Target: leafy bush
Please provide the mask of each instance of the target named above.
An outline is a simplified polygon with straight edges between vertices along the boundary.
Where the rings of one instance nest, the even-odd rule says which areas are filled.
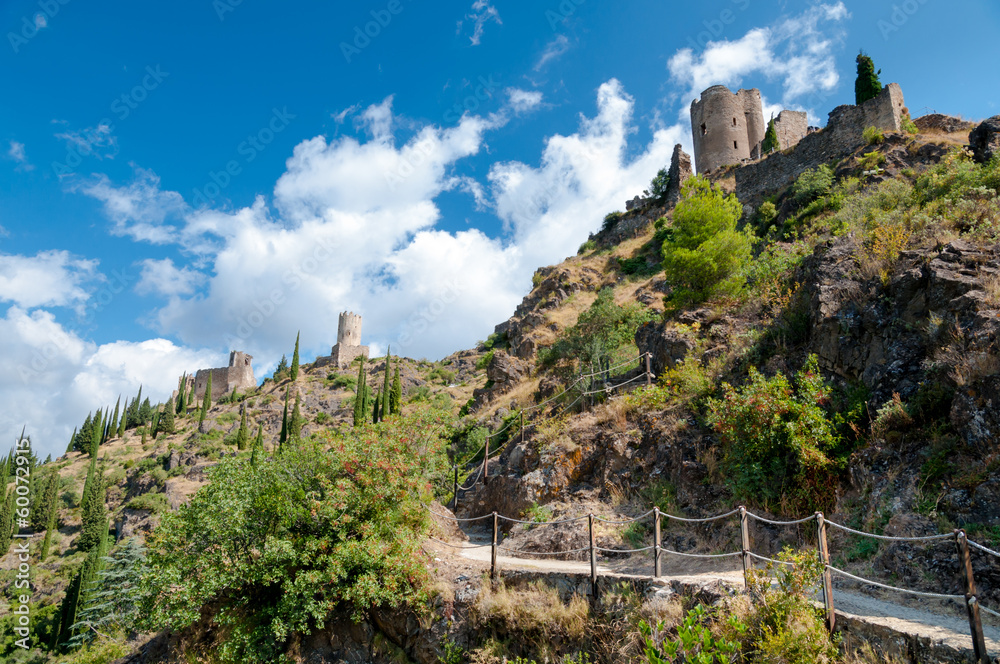
[[[607,232],[613,229],[621,220],[624,216],[624,213],[620,211],[615,211],[606,215],[602,223],[601,232]]]
[[[157,492],[156,493],[150,492],[132,498],[127,505],[128,509],[141,510],[147,510],[154,513],[160,513],[169,511],[169,503],[165,494]]]
[[[682,192],[682,199],[675,208],[671,232],[663,244],[664,267],[668,281],[675,287],[671,298],[675,304],[692,303],[716,296],[734,296],[740,291],[743,281],[740,269],[750,259],[752,243],[748,232],[736,231],[736,224],[742,214],[742,207],[734,195],[727,195],[720,189],[713,187],[707,179],[697,176],[685,181]]]
[[[765,201],[760,205],[755,214],[754,221],[758,234],[763,236],[771,226],[777,216],[777,210],[773,201]]]
[[[666,630],[662,622],[658,622],[655,627],[651,627],[645,620],[640,621],[639,628],[644,641],[644,652],[648,664],[680,664],[690,662],[696,662],[700,664],[727,664],[732,661],[736,661],[737,643],[715,635],[706,623],[717,618],[717,613],[700,604],[687,613],[682,623],[677,629],[677,638],[670,640],[665,639]],[[729,618],[734,627],[742,624],[734,617]]]
[[[832,168],[828,165],[824,164],[804,172],[797,179],[792,186],[792,197],[800,206],[805,205],[830,192],[834,182],[834,174]]]
[[[332,416],[328,413],[324,411],[319,411],[316,415],[314,419],[317,425],[324,425],[333,420]]]
[[[578,250],[577,255],[582,255],[588,252],[595,250],[597,247],[597,243],[593,239],[589,239],[582,244],[581,244]]]
[[[327,375],[328,387],[335,389],[339,389],[355,391],[357,386],[357,376],[349,373],[343,374],[332,372]]]
[[[208,606],[223,637],[217,654],[224,661],[258,662],[279,660],[292,633],[308,634],[325,623],[332,610],[349,605],[358,621],[376,606],[394,607],[417,598],[426,572],[419,549],[426,526],[426,514],[418,498],[426,492],[428,476],[443,475],[442,422],[431,410],[419,414],[391,419],[376,426],[361,426],[319,442],[287,447],[278,457],[253,465],[245,459],[227,459],[209,471],[212,479],[179,512],[166,514],[159,528],[147,540],[147,571],[142,580],[142,612],[145,629],[183,629],[201,619]]]
[[[651,181],[650,188],[643,193],[652,198],[655,203],[662,205],[666,199],[667,190],[669,186],[669,174],[666,168],[661,168]]]
[[[507,332],[499,333],[495,332],[490,334],[486,341],[482,342],[483,347],[487,350],[491,350],[495,348],[500,348],[502,349],[509,348],[510,342]]]
[[[544,505],[540,505],[536,502],[527,508],[522,516],[524,520],[541,523],[544,522],[551,521],[553,516],[553,512],[551,508]]]
[[[863,131],[863,137],[868,145],[872,145],[881,144],[884,140],[884,135],[881,129],[879,129],[873,126],[868,126]]]
[[[859,165],[863,171],[876,171],[887,162],[885,155],[877,151],[873,151],[864,154],[864,156],[859,161]]]
[[[901,123],[902,129],[906,132],[910,134],[916,134],[920,131],[911,118],[910,113],[904,113],[901,118]]]
[[[821,404],[828,400],[828,391],[818,370],[817,358],[811,355],[805,365],[795,376],[795,390],[782,373],[768,379],[751,366],[749,372],[749,383],[738,389],[724,383],[722,399],[709,399],[709,420],[722,437],[725,448],[724,464],[734,493],[742,499],[765,505],[768,509],[790,513],[824,509],[830,505],[838,477],[838,464],[827,455],[837,447],[839,439]]]

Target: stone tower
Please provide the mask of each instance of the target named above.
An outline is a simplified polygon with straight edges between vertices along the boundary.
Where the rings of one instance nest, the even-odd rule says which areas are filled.
[[[702,92],[700,99],[692,101],[690,113],[691,118],[696,170],[700,173],[707,173],[725,165],[738,164],[756,157],[767,128],[763,116],[760,92],[757,88],[748,90],[742,89],[733,94],[726,86],[718,85],[709,88]]]
[[[240,351],[232,351],[230,355],[229,366],[224,368],[206,369],[199,370],[194,377],[194,392],[196,400],[201,400],[204,396],[210,374],[212,378],[212,397],[213,401],[234,391],[255,389],[256,385],[252,364],[252,356]]]
[[[335,365],[341,369],[347,368],[354,359],[361,355],[368,357],[370,348],[361,345],[362,316],[351,312],[342,312],[339,316],[337,342],[332,348],[331,356],[318,357],[314,365],[320,367],[328,365]]]

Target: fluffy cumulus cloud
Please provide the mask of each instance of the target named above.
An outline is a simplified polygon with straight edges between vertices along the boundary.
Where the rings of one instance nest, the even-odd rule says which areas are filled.
[[[536,109],[542,102],[544,94],[540,91],[531,91],[515,88],[508,88],[506,92],[511,109],[516,113],[524,113]]]
[[[167,299],[153,315],[157,330],[195,347],[236,348],[250,351],[261,374],[273,367],[301,329],[304,348],[326,354],[335,340],[338,312],[349,309],[364,314],[366,342],[414,357],[440,357],[488,336],[494,325],[507,317],[529,288],[532,271],[572,254],[600,223],[602,214],[644,189],[656,171],[668,162],[672,146],[682,137],[680,129],[660,130],[637,156],[627,157],[634,101],[614,79],[599,87],[596,115],[581,118],[577,132],[548,138],[538,165],[516,162],[494,163],[484,184],[459,174],[462,160],[483,150],[488,134],[500,128],[511,113],[540,102],[539,95],[513,93],[500,113],[487,117],[466,114],[453,127],[419,126],[408,140],[398,144],[391,129],[397,124],[389,99],[359,114],[369,139],[315,137],[297,145],[275,187],[273,207],[260,198],[248,208],[232,211],[183,209],[171,237],[206,263],[197,273],[163,261],[145,262],[142,287]],[[135,183],[117,188],[105,182],[87,192],[103,200],[119,202],[108,209],[116,228],[134,229],[140,222],[159,228],[178,208],[177,194],[159,191],[153,175],[141,171]],[[441,213],[434,199],[447,191],[465,191],[479,207],[503,220],[506,231],[495,237],[475,228],[449,232],[440,228]],[[111,212],[134,208],[136,219]],[[148,209],[146,202],[161,202],[158,213]]]
[[[726,40],[710,42],[700,55],[689,48],[679,50],[667,63],[674,82],[687,87],[686,100],[695,99],[708,86],[720,84],[735,88],[751,75],[780,82],[783,92],[782,103],[806,108],[818,105],[824,96],[835,88],[839,79],[835,66],[834,51],[845,35],[840,25],[850,16],[843,2],[832,4],[816,4],[799,15],[786,18],[768,28],[754,28],[735,41]]]
[[[0,431],[19,432],[24,424],[35,442],[36,453],[56,457],[64,451],[74,426],[80,424],[88,412],[109,405],[113,407],[118,396],[134,395],[142,383],[143,393],[156,402],[168,398],[182,372],[209,366],[219,366],[227,359],[216,351],[196,351],[180,347],[165,339],[155,339],[136,343],[122,341],[98,346],[60,324],[51,312],[40,310],[29,311],[12,305],[0,319],[0,339],[4,340],[4,353],[0,355],[0,369],[7,378],[0,386],[0,397],[6,405],[0,412]]]
[[[68,251],[44,251],[32,256],[0,254],[0,302],[14,303],[18,306],[29,308],[44,306],[78,306],[88,298],[86,286],[97,278],[97,262],[73,256]]]

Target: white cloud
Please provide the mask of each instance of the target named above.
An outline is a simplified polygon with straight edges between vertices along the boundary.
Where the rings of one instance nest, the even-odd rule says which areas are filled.
[[[140,280],[135,289],[140,295],[155,294],[166,296],[191,295],[206,279],[206,275],[188,267],[178,268],[170,258],[160,260],[147,259],[140,262],[142,268]]]
[[[56,138],[64,140],[67,144],[68,149],[73,150],[81,156],[92,156],[98,159],[113,159],[117,154],[119,150],[117,137],[112,133],[112,127],[104,122],[94,127],[88,127],[78,131],[68,131],[56,134]]]
[[[542,103],[543,95],[541,91],[528,91],[516,88],[508,88],[506,92],[508,96],[508,103],[510,108],[516,113],[523,113],[534,109]]]
[[[39,310],[28,312],[14,305],[0,319],[0,336],[4,341],[4,353],[0,354],[0,372],[9,378],[0,384],[0,398],[6,406],[0,410],[0,428],[9,438],[18,434],[24,424],[35,445],[35,452],[43,458],[50,453],[54,458],[64,452],[74,427],[81,424],[87,413],[114,404],[120,393],[124,399],[136,395],[140,385],[154,403],[167,400],[182,372],[225,365],[227,358],[219,353],[186,349],[161,338],[136,343],[120,341],[99,346],[82,338],[58,323],[50,312]]]
[[[72,306],[81,304],[89,297],[84,285],[96,278],[97,261],[73,257],[69,252],[50,250],[31,256],[0,254],[0,302],[11,302],[21,307],[30,308],[42,306]]]
[[[834,89],[840,79],[835,66],[834,49],[843,39],[844,33],[839,24],[850,16],[843,2],[815,5],[799,15],[784,19],[774,26],[752,29],[739,39],[710,42],[700,57],[689,48],[680,49],[668,62],[668,68],[674,81],[688,87],[687,100],[696,99],[705,88],[719,84],[737,88],[752,74],[759,78],[780,81],[783,105],[802,108],[797,103],[814,94],[824,95]]]
[[[29,163],[26,155],[25,144],[12,140],[9,144],[8,156],[18,164],[15,170],[22,171],[29,171],[34,169],[33,165]]]
[[[498,11],[489,0],[476,0],[471,7],[472,13],[466,15],[465,19],[473,21],[473,33],[470,37],[470,43],[474,46],[479,45],[487,23],[491,21],[495,22],[499,25],[502,25],[502,21]],[[461,29],[463,22],[459,21],[459,31]]]
[[[162,192],[159,188],[160,178],[148,170],[138,169],[136,179],[128,187],[115,187],[106,176],[102,175],[95,180],[78,186],[79,190],[101,201],[106,215],[113,223],[112,233],[156,244],[163,244],[176,241],[179,229],[167,220],[187,211],[187,206],[182,197],[174,192]]]
[[[656,172],[668,162],[673,145],[684,133],[678,126],[656,132],[651,143],[634,158],[626,157],[634,102],[614,79],[599,87],[596,117],[581,117],[578,132],[548,138],[538,167],[518,162],[496,163],[488,174],[488,189],[474,179],[454,173],[461,161],[484,148],[487,133],[503,126],[503,118],[466,115],[453,127],[423,126],[401,145],[381,129],[370,132],[374,138],[363,143],[351,137],[309,139],[297,145],[274,189],[274,210],[260,198],[250,207],[232,212],[185,209],[171,237],[186,249],[205,242],[204,271],[212,273],[202,289],[183,294],[189,284],[182,278],[176,294],[154,314],[156,329],[195,347],[226,347],[251,352],[260,371],[265,373],[289,347],[301,328],[304,355],[327,353],[335,340],[338,312],[349,309],[364,314],[364,341],[411,356],[440,357],[488,336],[495,324],[507,318],[529,288],[533,270],[572,255],[605,214],[644,189]],[[441,214],[434,199],[450,189],[469,192],[481,207],[496,214],[509,231],[497,238],[476,229],[449,233],[437,227]],[[383,128],[398,124],[387,101],[369,108],[371,121]],[[142,199],[176,204],[176,194],[150,189],[156,176],[143,176]],[[101,190],[102,200],[133,199],[131,186]],[[161,265],[170,284],[178,267]],[[136,206],[144,217],[163,217]]]
[[[535,72],[540,71],[552,61],[556,60],[567,52],[570,47],[569,39],[564,35],[560,34],[547,44],[534,67]]]

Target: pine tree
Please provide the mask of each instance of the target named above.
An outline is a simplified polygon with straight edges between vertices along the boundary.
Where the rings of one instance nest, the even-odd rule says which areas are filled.
[[[118,426],[119,420],[120,410],[121,394],[117,399],[114,414],[110,422],[110,426],[113,427],[109,436],[112,437],[116,437],[118,433]]]
[[[173,399],[171,398],[165,406],[161,415],[157,429],[161,432],[168,434],[173,434],[175,431],[175,420]]]
[[[391,351],[391,345],[387,350],[385,370],[382,390],[381,395],[381,411],[380,420],[385,420],[390,412],[388,407],[389,395],[391,390],[390,375]]]
[[[367,380],[364,371],[365,359],[364,355],[361,355],[357,379],[356,392],[353,417],[355,427],[359,426],[367,420],[368,406],[368,391]]]
[[[45,528],[48,522],[51,508],[55,500],[55,488],[58,484],[59,475],[55,468],[46,465],[44,473],[38,475],[31,484],[38,487],[31,501],[30,516],[31,525],[34,532],[39,532]]]
[[[289,398],[289,389],[286,388],[281,430],[279,434],[279,444],[278,449],[281,450],[288,438],[289,432],[288,412]]]
[[[246,449],[249,442],[249,433],[247,425],[246,408],[245,403],[242,408],[242,409],[240,426],[237,433],[236,442],[237,449],[242,451]]]
[[[857,76],[855,86],[856,104],[859,105],[878,96],[882,90],[882,85],[879,79],[880,69],[876,72],[872,58],[868,56],[862,51],[858,55],[856,59],[857,67]]]
[[[251,462],[251,466],[256,466],[258,461],[259,455],[263,454],[263,427],[262,423],[258,423],[258,431],[252,447]]]
[[[392,384],[392,389],[390,395],[390,413],[396,415],[401,414],[401,399],[402,395],[401,380],[399,364],[397,363]]]
[[[104,566],[109,544],[107,534],[110,524],[107,518],[102,521],[103,535],[90,551],[79,573],[79,580],[67,629],[67,638],[64,642],[71,648],[76,648],[89,640],[91,631],[88,625],[79,621],[87,608],[93,604],[94,596],[98,589],[100,580],[100,573]]]
[[[103,476],[103,461],[99,466],[93,458],[85,484],[84,493],[81,503],[81,518],[82,522],[80,534],[77,541],[77,549],[84,551],[89,551],[98,546],[107,538],[106,488]]]
[[[273,373],[273,378],[275,382],[279,382],[283,380],[285,376],[285,372],[288,371],[288,362],[286,356],[283,354],[279,363],[275,369]]]
[[[761,151],[762,155],[770,153],[780,148],[779,139],[776,130],[774,118],[772,117],[769,122],[761,147]]]
[[[298,332],[296,339],[293,355],[290,371],[290,377],[293,382],[298,379],[300,361],[299,358],[299,348],[300,332]]]
[[[289,439],[293,441],[298,441],[301,437],[301,433],[303,422],[300,409],[300,394],[297,394],[292,415],[289,421]]]
[[[137,616],[139,595],[139,586],[145,551],[138,538],[129,538],[114,553],[102,557],[102,564],[97,573],[93,589],[81,599],[77,622],[77,631],[81,641],[89,639],[94,632],[108,633],[120,630],[128,632]]]

